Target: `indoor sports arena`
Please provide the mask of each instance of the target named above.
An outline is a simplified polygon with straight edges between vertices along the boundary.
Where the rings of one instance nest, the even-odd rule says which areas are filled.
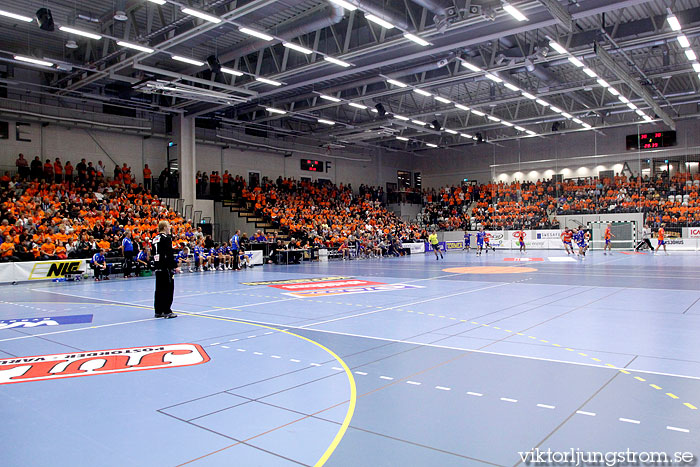
[[[0,3],[0,411],[3,467],[317,466],[367,467],[694,466],[700,458],[700,6],[696,0],[5,0]]]

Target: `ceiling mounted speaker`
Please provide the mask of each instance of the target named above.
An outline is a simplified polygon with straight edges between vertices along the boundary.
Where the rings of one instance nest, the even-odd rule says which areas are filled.
[[[551,130],[552,132],[556,132],[559,131],[560,127],[560,122],[557,121],[552,124]]]
[[[386,111],[384,107],[381,103],[377,103],[375,106],[376,110],[378,111],[378,115],[383,117],[386,113]]]
[[[218,59],[215,55],[210,55],[206,60],[210,70],[214,73],[220,73],[221,71],[221,65]]]
[[[39,25],[40,29],[51,32],[54,31],[55,27],[53,17],[51,11],[47,8],[40,8],[36,13],[36,17],[38,25]]]
[[[437,120],[433,120],[431,123],[432,127],[437,131],[439,131],[441,130],[441,126],[439,122]]]
[[[477,143],[482,143],[483,141],[483,137],[482,133],[476,133]]]

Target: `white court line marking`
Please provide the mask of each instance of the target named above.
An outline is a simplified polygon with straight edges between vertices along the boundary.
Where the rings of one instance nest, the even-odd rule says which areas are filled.
[[[503,397],[499,399],[506,402],[515,403],[519,402],[518,401],[517,399],[505,398],[504,399]]]
[[[619,418],[618,420],[622,422],[636,424],[640,424],[640,421],[638,420],[629,419],[625,418]]]
[[[269,335],[274,333],[272,332],[267,332],[262,335]]]
[[[229,342],[235,342],[239,340],[240,339],[230,339]]]
[[[395,378],[391,377],[385,376],[380,376],[380,379],[388,380],[392,380]]]
[[[310,363],[310,366],[314,366],[317,367],[321,366],[321,364],[315,363]]]
[[[368,373],[360,371],[355,371],[354,373],[359,375],[363,375],[363,376],[368,374]]]
[[[336,367],[332,367],[333,370],[340,371],[344,371],[343,368]]]
[[[210,344],[212,346],[221,345],[219,344],[221,343],[218,342]]]
[[[681,432],[685,433],[689,433],[691,431],[688,429],[675,427],[671,426],[667,426],[666,429],[668,430]]]
[[[440,386],[435,386],[435,389],[446,391],[450,391],[451,389],[452,388]]]
[[[596,416],[596,413],[584,411],[580,411],[580,410],[576,412],[577,414],[589,416]]]
[[[404,307],[415,306],[415,305],[462,295],[503,286],[511,283],[499,283],[497,284],[465,291],[422,300],[410,303],[398,305],[390,307],[386,307],[371,311],[348,316],[308,324],[300,327],[302,329],[312,326],[329,323],[372,314],[384,311],[392,310]]]
[[[472,396],[478,397],[482,397],[484,395],[481,393],[472,392],[468,392],[465,394]]]
[[[421,385],[422,383],[414,381],[409,381],[411,380],[405,382],[408,384],[415,385]]]
[[[549,409],[555,409],[555,406],[543,404],[537,404],[537,407]]]

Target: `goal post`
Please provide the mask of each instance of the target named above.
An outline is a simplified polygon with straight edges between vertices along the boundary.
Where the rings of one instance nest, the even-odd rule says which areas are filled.
[[[587,223],[591,235],[590,242],[590,246],[592,250],[602,250],[605,245],[605,240],[604,235],[607,226],[610,226],[610,230],[613,236],[611,240],[611,245],[613,250],[633,250],[637,242],[637,230],[636,221],[595,221]]]

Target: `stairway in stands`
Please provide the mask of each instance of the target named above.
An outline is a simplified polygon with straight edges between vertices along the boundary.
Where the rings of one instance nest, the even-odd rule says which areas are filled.
[[[261,230],[268,236],[273,233],[279,238],[283,240],[288,240],[288,236],[282,233],[279,229],[274,227],[271,223],[266,222],[255,214],[253,203],[242,198],[236,198],[228,200],[222,200],[221,202],[224,207],[228,207],[232,213],[236,213],[240,218],[244,218],[249,223],[254,223],[256,230]],[[248,232],[248,234],[252,236],[255,232]]]

